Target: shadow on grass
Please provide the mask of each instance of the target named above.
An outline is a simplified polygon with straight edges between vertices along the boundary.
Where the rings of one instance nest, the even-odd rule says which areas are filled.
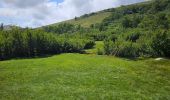
[[[152,57],[118,57],[124,60],[131,61],[137,61],[148,60]]]
[[[0,58],[0,61],[15,60],[28,59],[33,59],[46,58],[51,57],[55,55],[60,55],[66,53],[76,53],[85,54],[85,51],[78,51],[80,52],[76,51],[78,52],[66,52],[60,53],[46,54],[38,55],[34,56],[22,57],[14,57],[4,58]]]
[[[1,58],[0,61],[14,60],[28,59],[33,59],[46,58],[54,56],[52,55],[57,55],[55,54],[48,54],[44,55],[40,55],[36,56],[24,57],[17,57],[5,58]],[[58,55],[59,55],[59,54],[58,53]]]
[[[83,52],[80,52],[80,54],[92,54],[90,53],[85,51],[81,51]]]

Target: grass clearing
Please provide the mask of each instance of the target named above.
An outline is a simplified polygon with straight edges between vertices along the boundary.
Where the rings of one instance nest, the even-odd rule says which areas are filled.
[[[170,100],[170,94],[170,60],[156,61],[154,59],[142,60],[137,60],[137,61],[106,56],[89,55],[79,54],[63,54],[45,58],[25,59],[1,61],[0,64],[0,100],[24,100],[33,99],[37,100],[68,99],[86,99],[90,100],[99,99],[112,99],[135,100],[156,100],[154,99],[163,100]]]
[[[95,44],[94,48],[85,50],[86,53],[89,54],[97,54],[98,50],[100,50],[104,51],[103,48],[104,50],[104,45],[103,41],[97,41],[95,42],[96,46]]]

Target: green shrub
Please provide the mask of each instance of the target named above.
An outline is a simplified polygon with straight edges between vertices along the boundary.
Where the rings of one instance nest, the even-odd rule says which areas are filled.
[[[153,37],[152,46],[152,47],[158,56],[163,56],[170,57],[170,30],[169,32],[165,31],[161,32],[159,32]]]
[[[138,46],[134,43],[130,42],[126,42],[116,41],[114,44],[114,46],[112,54],[116,56],[125,57],[138,57],[139,55],[138,49],[139,50]]]
[[[135,57],[144,56],[148,56],[152,55],[151,50],[148,50],[150,45],[148,46],[145,44],[134,43],[130,41],[120,40],[118,40],[114,42],[110,41],[105,41],[104,44],[104,52],[108,55],[112,55],[120,57]]]

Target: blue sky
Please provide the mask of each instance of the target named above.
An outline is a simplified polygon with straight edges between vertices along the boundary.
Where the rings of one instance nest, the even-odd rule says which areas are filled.
[[[65,0],[50,0],[58,3],[64,2],[63,1]]]
[[[51,24],[65,20],[66,20],[76,17],[74,16],[79,16],[88,13],[98,11],[109,8],[115,7],[126,4],[135,3],[145,1],[143,0],[0,0],[0,23],[4,23],[5,25],[9,24],[16,25],[23,27],[37,27],[46,25]]]

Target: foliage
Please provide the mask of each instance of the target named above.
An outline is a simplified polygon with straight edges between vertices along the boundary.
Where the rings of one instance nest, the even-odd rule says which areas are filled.
[[[168,11],[170,10],[168,6],[170,4],[169,0],[157,0],[153,1],[150,1],[150,2],[132,5],[126,6],[121,7],[114,10],[112,15],[105,19],[100,25],[105,24],[106,29],[105,31],[113,30],[111,32],[115,34],[109,34],[108,38],[105,38],[105,53],[108,55],[112,55],[124,57],[129,57],[150,56],[163,56],[170,57],[169,50],[169,46],[170,42],[169,37],[170,20],[169,19],[170,17]]]
[[[108,54],[109,54],[122,57],[138,57],[139,55],[139,51],[138,53],[139,48],[137,44],[136,46],[136,43],[122,41],[118,41],[114,42],[110,41],[105,41],[105,48],[104,46],[105,50],[105,53]]]
[[[65,52],[80,52],[84,49],[93,47],[94,43],[92,40],[86,39],[67,38],[60,38],[55,35],[51,33],[45,33],[44,31],[40,30],[30,30],[28,29],[24,30],[16,29],[12,29],[14,30],[5,31],[1,31],[0,36],[0,59],[6,59],[16,57],[29,57],[42,55],[47,54],[55,54]]]
[[[74,25],[66,23],[62,23],[57,26],[47,26],[43,28],[44,30],[44,31],[48,32],[52,32],[57,34],[70,33],[74,33],[72,32],[76,31],[77,26],[76,28]]]
[[[153,38],[152,46],[155,51],[157,55],[162,56],[170,57],[170,32],[169,32],[163,31],[165,32],[158,32]]]

